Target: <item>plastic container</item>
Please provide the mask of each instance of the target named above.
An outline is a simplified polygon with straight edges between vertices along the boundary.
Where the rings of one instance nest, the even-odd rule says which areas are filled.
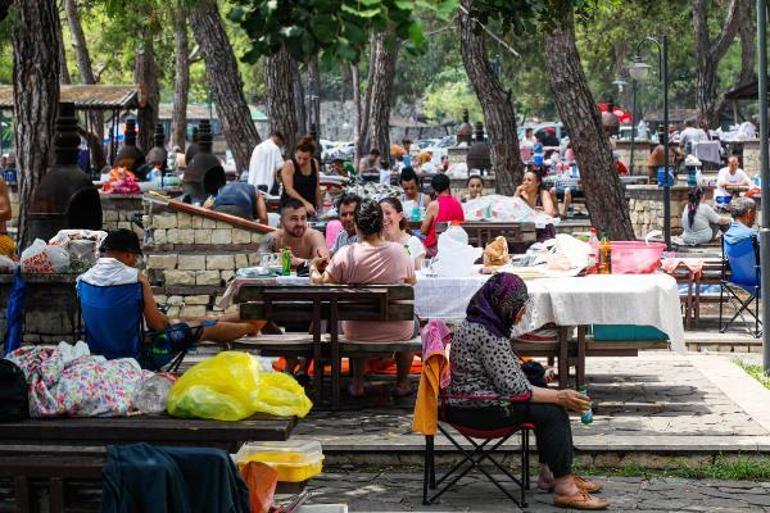
[[[612,253],[612,274],[647,274],[655,272],[659,268],[661,255],[666,248],[665,243],[648,243],[640,241],[611,241]]]
[[[244,444],[235,456],[236,463],[240,466],[252,461],[262,462],[274,468],[278,474],[278,481],[295,483],[305,481],[321,473],[324,459],[320,442],[316,441],[303,442],[299,441],[287,441],[285,442],[256,442]]]
[[[652,326],[620,325],[593,325],[592,329],[593,333],[593,337],[595,341],[664,341],[668,340],[668,336],[658,329]]]

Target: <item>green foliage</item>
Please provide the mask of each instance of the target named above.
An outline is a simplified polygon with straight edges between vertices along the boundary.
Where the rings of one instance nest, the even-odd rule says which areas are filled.
[[[748,374],[755,379],[766,388],[770,389],[770,377],[764,374],[762,366],[756,364],[752,364],[739,359],[737,359],[733,362],[740,367]]]
[[[463,109],[468,109],[471,119],[479,120],[483,119],[483,113],[477,98],[468,81],[464,76],[459,76],[454,79],[429,86],[426,92],[423,106],[425,114],[430,121],[440,123],[446,120],[462,120]]]
[[[234,6],[230,11],[229,17],[243,29],[251,42],[250,48],[243,56],[244,61],[254,63],[261,57],[275,53],[284,44],[297,59],[305,61],[312,56],[319,55],[328,62],[343,62],[358,61],[369,41],[369,33],[387,31],[392,38],[391,45],[396,39],[408,41],[407,50],[415,52],[425,47],[425,37],[417,12],[428,12],[444,18],[455,9],[457,0],[317,0],[310,2],[303,0],[234,0]]]

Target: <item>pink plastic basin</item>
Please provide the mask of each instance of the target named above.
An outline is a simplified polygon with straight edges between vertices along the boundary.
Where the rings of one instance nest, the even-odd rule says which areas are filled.
[[[662,252],[666,249],[665,243],[646,243],[642,241],[611,241],[612,274],[646,274],[655,272],[659,267]]]

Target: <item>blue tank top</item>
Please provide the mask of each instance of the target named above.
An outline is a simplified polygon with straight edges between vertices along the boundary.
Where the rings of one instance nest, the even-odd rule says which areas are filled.
[[[241,212],[241,217],[245,217],[253,219],[256,208],[256,188],[252,185],[245,182],[230,182],[220,189],[215,200],[214,207],[215,210],[221,210],[232,214],[231,210],[237,210]]]

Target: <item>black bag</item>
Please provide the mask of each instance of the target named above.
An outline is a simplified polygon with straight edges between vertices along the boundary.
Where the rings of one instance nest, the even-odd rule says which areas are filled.
[[[18,366],[9,360],[5,359],[0,359],[0,422],[18,421],[29,417],[28,392],[27,384],[24,373]]]

